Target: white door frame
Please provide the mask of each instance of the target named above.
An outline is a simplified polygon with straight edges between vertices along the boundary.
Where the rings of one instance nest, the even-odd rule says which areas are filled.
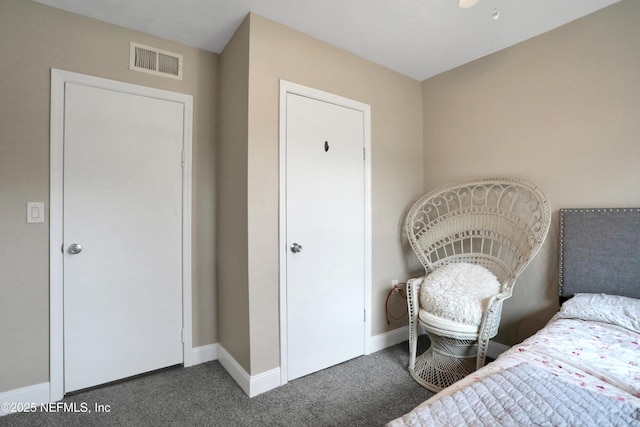
[[[50,401],[58,401],[64,397],[64,340],[63,305],[64,299],[63,278],[63,170],[65,84],[71,83],[181,103],[184,105],[184,110],[182,196],[182,287],[183,309],[183,363],[185,367],[192,366],[192,311],[191,256],[192,144],[192,130],[193,100],[191,95],[177,93],[55,69],[51,69],[50,169],[50,360]]]
[[[287,350],[288,346],[287,323],[287,249],[286,184],[286,101],[288,93],[295,94],[349,108],[363,112],[364,119],[364,203],[365,219],[364,217],[365,234],[364,305],[365,309],[364,332],[364,354],[370,354],[371,322],[372,244],[371,178],[371,119],[370,106],[360,102],[280,79],[279,120],[279,255],[280,336],[280,365],[281,385],[288,383],[288,359]]]

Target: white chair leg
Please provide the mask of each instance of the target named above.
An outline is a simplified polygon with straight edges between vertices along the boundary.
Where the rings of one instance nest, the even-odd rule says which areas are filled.
[[[410,371],[414,370],[417,353],[418,329],[418,323],[417,319],[418,313],[418,299],[419,289],[422,282],[422,278],[418,279],[410,279],[407,283],[406,287],[408,308],[409,328],[409,353],[410,355],[409,366]]]
[[[478,347],[476,361],[476,369],[479,369],[483,367],[485,363],[486,355],[488,347],[488,343],[490,341],[487,339],[479,339],[478,342]]]

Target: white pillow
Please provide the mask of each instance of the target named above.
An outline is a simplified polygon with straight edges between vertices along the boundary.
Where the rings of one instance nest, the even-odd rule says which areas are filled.
[[[608,323],[623,327],[640,334],[640,299],[604,294],[596,294],[580,293],[575,295],[563,304],[560,311],[556,316],[560,318],[569,318]]]
[[[468,325],[479,325],[484,311],[491,296],[498,294],[500,290],[500,284],[494,274],[484,267],[476,264],[464,263],[454,263],[439,268],[427,275],[420,289],[419,298],[420,308],[436,316]]]

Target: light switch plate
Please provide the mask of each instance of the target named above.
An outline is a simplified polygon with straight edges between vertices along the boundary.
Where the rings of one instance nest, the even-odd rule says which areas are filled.
[[[44,202],[27,202],[27,223],[44,223]]]

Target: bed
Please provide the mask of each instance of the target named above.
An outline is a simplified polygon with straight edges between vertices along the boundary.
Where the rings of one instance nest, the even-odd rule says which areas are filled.
[[[542,330],[504,353],[494,361],[445,389],[405,415],[388,423],[389,427],[412,426],[507,426],[511,425],[588,426],[640,426],[640,209],[560,209],[559,290],[561,308]]]

